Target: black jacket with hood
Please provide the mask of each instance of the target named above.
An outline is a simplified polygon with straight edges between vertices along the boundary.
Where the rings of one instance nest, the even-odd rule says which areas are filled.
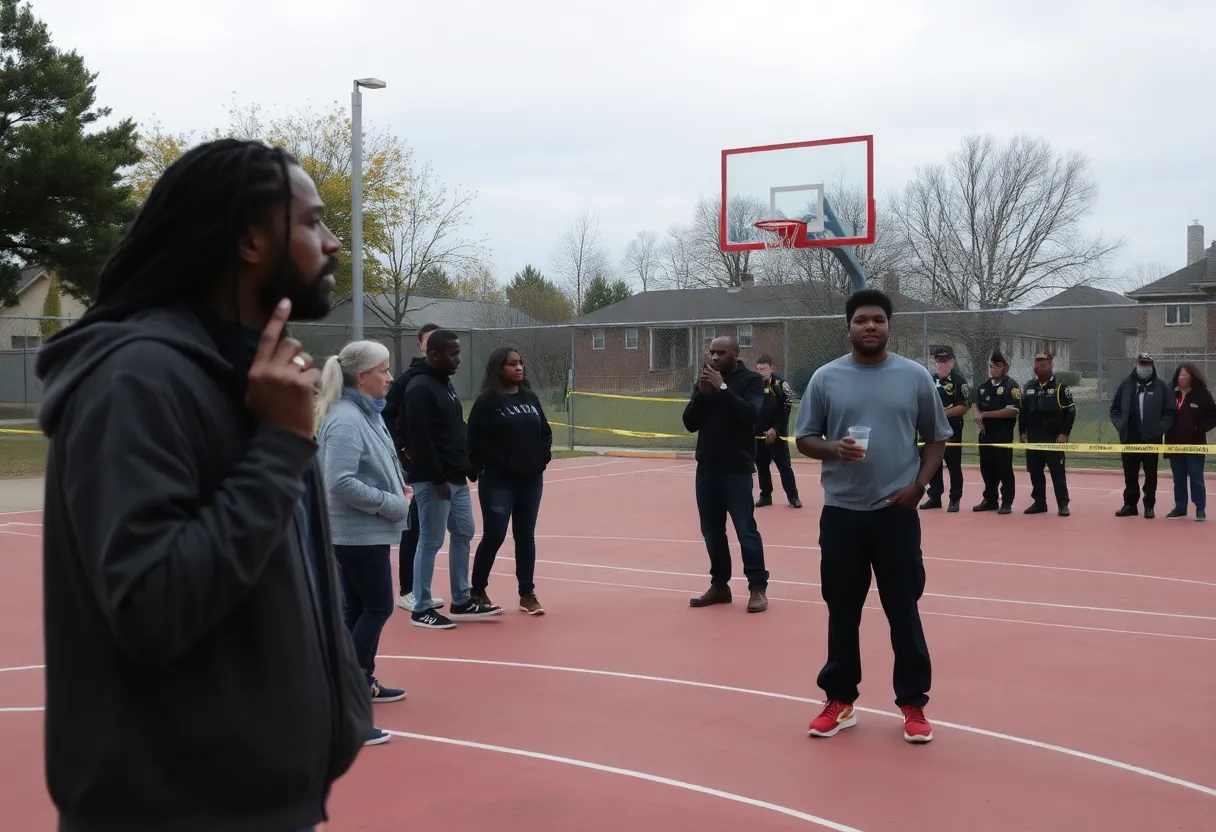
[[[288,431],[260,426],[244,405],[250,333],[184,307],[143,311],[128,319],[73,325],[46,342],[38,357],[38,373],[47,385],[39,422],[51,441],[45,489],[43,580],[46,663],[46,772],[61,832],[185,832],[293,830],[323,822],[332,783],[350,767],[372,728],[370,692],[344,623],[315,442]]]
[[[1120,444],[1161,443],[1174,425],[1177,415],[1175,396],[1169,387],[1158,375],[1154,367],[1152,375],[1142,382],[1134,371],[1122,381],[1112,397],[1110,408],[1110,418],[1117,431]],[[1143,419],[1140,414],[1141,393],[1143,396]]]
[[[470,461],[467,443],[467,432],[462,403],[452,384],[449,376],[424,362],[406,386],[402,408],[405,418],[403,437],[410,460],[407,477],[410,483],[427,482],[435,484],[465,484],[467,480],[477,478]]]
[[[426,364],[426,359],[422,356],[416,356],[405,372],[393,379],[386,397],[386,403],[382,416],[389,431],[394,440],[403,469],[408,473],[409,458],[405,443],[406,427],[404,401],[405,390],[412,378],[417,375]]]

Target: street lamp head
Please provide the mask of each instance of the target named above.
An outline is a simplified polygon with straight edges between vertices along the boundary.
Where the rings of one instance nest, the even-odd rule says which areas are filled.
[[[355,81],[358,86],[370,89],[382,89],[386,87],[386,83],[382,80],[375,78],[362,78]]]

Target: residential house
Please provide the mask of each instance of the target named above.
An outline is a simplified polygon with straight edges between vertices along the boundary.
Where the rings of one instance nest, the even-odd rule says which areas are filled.
[[[575,320],[575,388],[583,391],[635,393],[684,392],[691,386],[698,366],[714,336],[731,335],[738,340],[741,358],[751,367],[762,354],[769,354],[796,390],[801,390],[816,368],[848,351],[843,314],[845,296],[829,289],[801,284],[746,284],[741,287],[669,290],[644,292]],[[1035,349],[1050,348],[1056,355],[1056,367],[1067,369],[1072,339],[1066,327],[1052,330],[1028,329],[1010,312],[960,312],[936,309],[901,292],[898,281],[889,275],[876,283],[892,297],[895,312],[890,347],[896,353],[931,364],[933,350],[945,344],[954,348],[959,366],[969,378],[987,374],[987,358],[995,345],[1009,356],[1017,378],[1029,377]]]
[[[43,340],[43,323],[41,319],[48,292],[52,288],[51,272],[41,266],[31,266],[21,270],[14,292],[15,302],[0,308],[0,350],[36,350]],[[77,319],[85,313],[86,305],[76,298],[61,292],[61,319]]]
[[[1216,240],[1205,251],[1203,226],[1197,222],[1188,227],[1187,264],[1182,268],[1126,294],[1140,305],[1139,311],[1137,351],[1147,352],[1169,365],[1185,360],[1198,362],[1206,366],[1216,357]]]

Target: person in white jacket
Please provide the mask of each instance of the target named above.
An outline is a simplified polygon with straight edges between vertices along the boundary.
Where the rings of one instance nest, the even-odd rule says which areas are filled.
[[[394,443],[381,415],[391,381],[388,349],[375,341],[359,341],[350,343],[324,363],[317,403],[317,438],[328,497],[330,525],[336,559],[340,567],[345,606],[345,622],[352,635],[357,657],[366,675],[374,703],[404,700],[406,691],[382,686],[373,674],[380,635],[393,610],[393,589],[390,550],[408,524],[412,490],[407,486]],[[387,741],[389,734],[377,728],[368,744]]]

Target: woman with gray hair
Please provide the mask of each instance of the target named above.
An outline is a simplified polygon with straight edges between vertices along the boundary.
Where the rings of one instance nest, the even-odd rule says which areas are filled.
[[[389,549],[408,525],[409,507],[412,491],[406,484],[395,446],[381,415],[391,381],[388,349],[374,341],[357,341],[346,345],[338,355],[329,357],[324,365],[316,409],[317,439],[329,500],[329,516],[335,556],[340,567],[345,606],[345,622],[353,639],[356,655],[367,677],[373,702],[393,702],[406,698],[405,690],[383,687],[374,676],[375,658],[382,629],[393,611],[393,587]],[[366,744],[385,742],[390,736],[378,728]]]

